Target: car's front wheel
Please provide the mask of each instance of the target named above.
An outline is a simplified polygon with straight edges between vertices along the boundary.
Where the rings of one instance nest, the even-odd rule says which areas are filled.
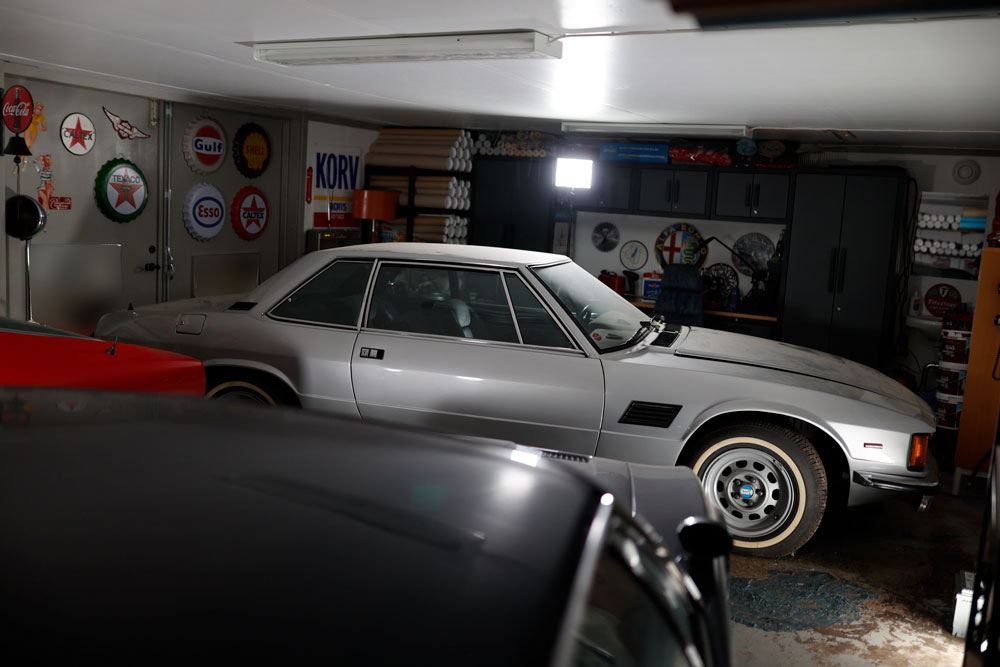
[[[700,443],[692,458],[692,467],[700,479],[710,501],[718,507],[733,538],[734,550],[745,554],[775,557],[793,554],[810,539],[818,527],[826,507],[828,484],[822,460],[813,445],[802,435],[790,429],[766,422],[750,422],[723,428],[708,434]]]

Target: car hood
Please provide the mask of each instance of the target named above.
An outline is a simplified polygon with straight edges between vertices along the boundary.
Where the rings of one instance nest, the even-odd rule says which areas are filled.
[[[915,400],[915,395],[904,386],[872,368],[834,355],[798,346],[750,336],[715,330],[692,327],[671,348],[677,356],[710,360],[784,371],[847,385],[895,399],[910,402]]]

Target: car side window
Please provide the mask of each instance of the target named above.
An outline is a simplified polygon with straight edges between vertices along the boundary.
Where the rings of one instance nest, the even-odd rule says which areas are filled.
[[[516,343],[518,339],[499,272],[409,265],[383,264],[379,270],[372,296],[367,322],[368,327],[397,331]]]
[[[523,344],[574,349],[573,345],[553,319],[547,310],[520,278],[512,274],[506,274],[505,278]]]
[[[667,621],[663,609],[625,564],[618,555],[606,548],[599,562],[593,579],[584,617],[576,632],[576,648],[573,664],[582,667],[601,665],[667,666],[690,665],[685,649],[685,641],[674,625]]]
[[[373,262],[336,261],[293,293],[269,313],[275,317],[300,321],[339,325],[356,326],[358,321]]]

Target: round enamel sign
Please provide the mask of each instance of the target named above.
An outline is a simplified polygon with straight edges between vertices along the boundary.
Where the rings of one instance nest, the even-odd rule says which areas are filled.
[[[266,132],[262,127],[254,123],[247,123],[240,127],[233,139],[233,155],[236,166],[239,172],[248,178],[255,178],[261,175],[266,169],[269,163],[270,155],[270,142]]]
[[[925,292],[924,303],[925,307],[928,312],[935,317],[943,317],[947,312],[955,309],[961,306],[962,300],[961,295],[957,288],[950,284],[944,283],[940,283],[934,285]]]
[[[119,158],[106,162],[99,171],[94,186],[95,197],[99,208],[104,215],[116,222],[128,222],[138,217],[144,209],[148,199],[148,191],[147,182],[141,170],[133,163],[127,160]]]
[[[218,235],[223,226],[225,206],[222,193],[215,187],[207,183],[200,183],[193,186],[188,192],[185,198],[183,213],[184,224],[189,233],[196,241],[207,241]]]
[[[253,240],[261,236],[266,228],[268,222],[269,210],[268,203],[263,193],[257,188],[248,186],[240,190],[234,198],[231,209],[231,218],[234,229],[239,236],[247,240]]]
[[[96,136],[95,128],[89,117],[80,113],[69,113],[62,121],[60,128],[60,136],[63,146],[71,153],[79,156],[87,153],[94,147]]]
[[[211,173],[219,169],[223,163],[226,149],[225,134],[221,125],[214,120],[206,117],[194,119],[186,128],[183,143],[183,151],[185,159],[190,168],[197,173],[204,174]]]
[[[24,86],[16,85],[8,89],[4,94],[2,100],[2,117],[4,124],[10,132],[17,134],[23,133],[31,123],[34,106],[33,99],[29,91]]]
[[[694,226],[686,223],[679,223],[666,227],[657,238],[655,244],[655,256],[660,267],[664,267],[670,264],[692,264],[698,268],[703,264],[707,256],[708,248],[702,245],[702,236]]]

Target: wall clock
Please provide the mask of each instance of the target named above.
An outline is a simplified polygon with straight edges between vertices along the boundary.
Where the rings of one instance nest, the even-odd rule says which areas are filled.
[[[644,244],[637,240],[631,240],[624,243],[620,251],[620,260],[624,267],[631,270],[637,270],[643,267],[646,263],[648,259],[648,250]]]
[[[612,250],[618,245],[620,238],[620,233],[617,227],[611,222],[605,221],[597,224],[592,233],[592,240],[594,247],[601,251],[606,252]]]

